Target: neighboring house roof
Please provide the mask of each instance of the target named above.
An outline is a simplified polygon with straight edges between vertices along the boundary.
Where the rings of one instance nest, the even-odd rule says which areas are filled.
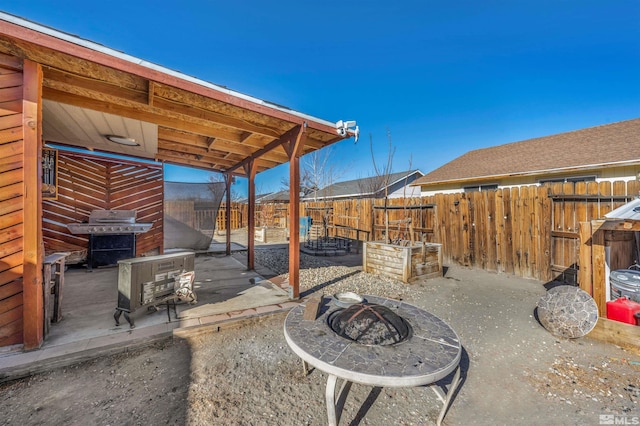
[[[341,182],[339,182],[328,186],[318,191],[313,192],[305,196],[302,200],[311,201],[316,199],[337,198],[359,197],[374,195],[385,189],[380,185],[384,178],[377,176],[371,177]],[[402,172],[393,173],[388,176],[388,188],[400,182],[408,179],[410,182],[417,177],[423,176],[423,173],[418,170],[411,170]]]
[[[272,194],[274,193],[269,192],[268,193],[256,194],[256,202],[260,202],[260,199],[268,195]],[[248,202],[248,197],[243,197],[236,200],[234,200],[238,203],[243,204],[247,204]]]
[[[282,190],[277,192],[276,192],[265,195],[257,199],[258,204],[259,203],[264,203],[271,202],[286,201],[288,202],[290,198],[289,190]]]
[[[587,170],[606,166],[640,164],[640,118],[585,129],[470,151],[415,181],[412,185],[425,185],[449,182],[497,178],[509,176],[546,174],[554,172]]]
[[[225,182],[191,183],[180,182],[164,181],[164,197],[168,200],[194,200],[211,201],[215,198],[221,198],[225,191]]]

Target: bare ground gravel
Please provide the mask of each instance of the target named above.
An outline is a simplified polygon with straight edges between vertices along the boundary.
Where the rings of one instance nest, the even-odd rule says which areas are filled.
[[[545,292],[544,283],[461,268],[449,268],[445,277],[407,285],[361,273],[359,268],[334,264],[332,259],[302,256],[301,291],[306,295],[316,292],[328,295],[345,290],[392,297],[423,307],[449,323],[460,336],[464,349],[462,363],[464,380],[445,419],[445,425],[537,424],[598,425],[601,415],[611,414],[633,420],[640,412],[640,353],[586,338],[569,340],[555,338],[540,326],[533,314],[536,303]],[[275,315],[216,332],[199,333],[110,357],[103,358],[0,385],[0,425],[148,425],[153,424],[192,425],[326,425],[324,398],[326,376],[318,370],[304,376],[300,361],[287,346],[282,331],[284,315]],[[354,384],[347,400],[341,424],[361,425],[432,425],[437,417],[439,405],[433,392],[424,388],[377,389]],[[277,273],[286,269],[286,250],[257,250],[256,261],[266,264]]]

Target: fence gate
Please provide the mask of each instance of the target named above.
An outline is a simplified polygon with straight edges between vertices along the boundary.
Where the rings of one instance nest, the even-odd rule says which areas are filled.
[[[585,199],[577,200],[571,195],[557,195],[552,197],[551,222],[551,266],[552,278],[557,281],[561,281],[573,285],[577,285],[579,250],[580,242],[578,228],[580,221],[588,220],[576,211],[582,209],[582,205],[587,202]]]
[[[594,182],[568,183],[551,186],[549,196],[552,201],[551,224],[551,267],[553,279],[574,285],[578,285],[579,255],[580,240],[579,235],[579,223],[602,218],[607,213],[633,199],[626,187],[619,185],[613,185],[609,182],[598,183]]]

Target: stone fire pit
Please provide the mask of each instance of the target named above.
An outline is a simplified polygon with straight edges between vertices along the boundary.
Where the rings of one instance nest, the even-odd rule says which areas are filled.
[[[445,322],[430,313],[407,303],[365,294],[363,303],[383,306],[401,318],[411,328],[408,336],[397,343],[377,344],[363,344],[353,340],[353,336],[338,335],[329,324],[343,309],[335,304],[334,299],[325,298],[318,318],[314,320],[303,320],[305,306],[300,305],[291,310],[284,323],[285,338],[291,348],[303,361],[328,374],[326,397],[329,425],[337,425],[341,409],[352,382],[379,387],[404,387],[430,385],[443,404],[437,423],[441,422],[445,415],[452,396],[460,381],[459,365],[462,349],[458,336]],[[446,395],[435,384],[456,370]],[[336,402],[335,389],[338,377],[343,380]],[[356,307],[350,317],[361,308]]]

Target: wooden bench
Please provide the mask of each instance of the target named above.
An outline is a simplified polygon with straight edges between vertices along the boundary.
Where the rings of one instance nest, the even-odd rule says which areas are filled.
[[[63,318],[61,309],[63,294],[64,281],[65,261],[69,253],[56,253],[46,256],[43,262],[43,282],[44,304],[44,335],[48,335],[50,324],[59,322]],[[51,306],[51,295],[53,295],[53,310]]]

